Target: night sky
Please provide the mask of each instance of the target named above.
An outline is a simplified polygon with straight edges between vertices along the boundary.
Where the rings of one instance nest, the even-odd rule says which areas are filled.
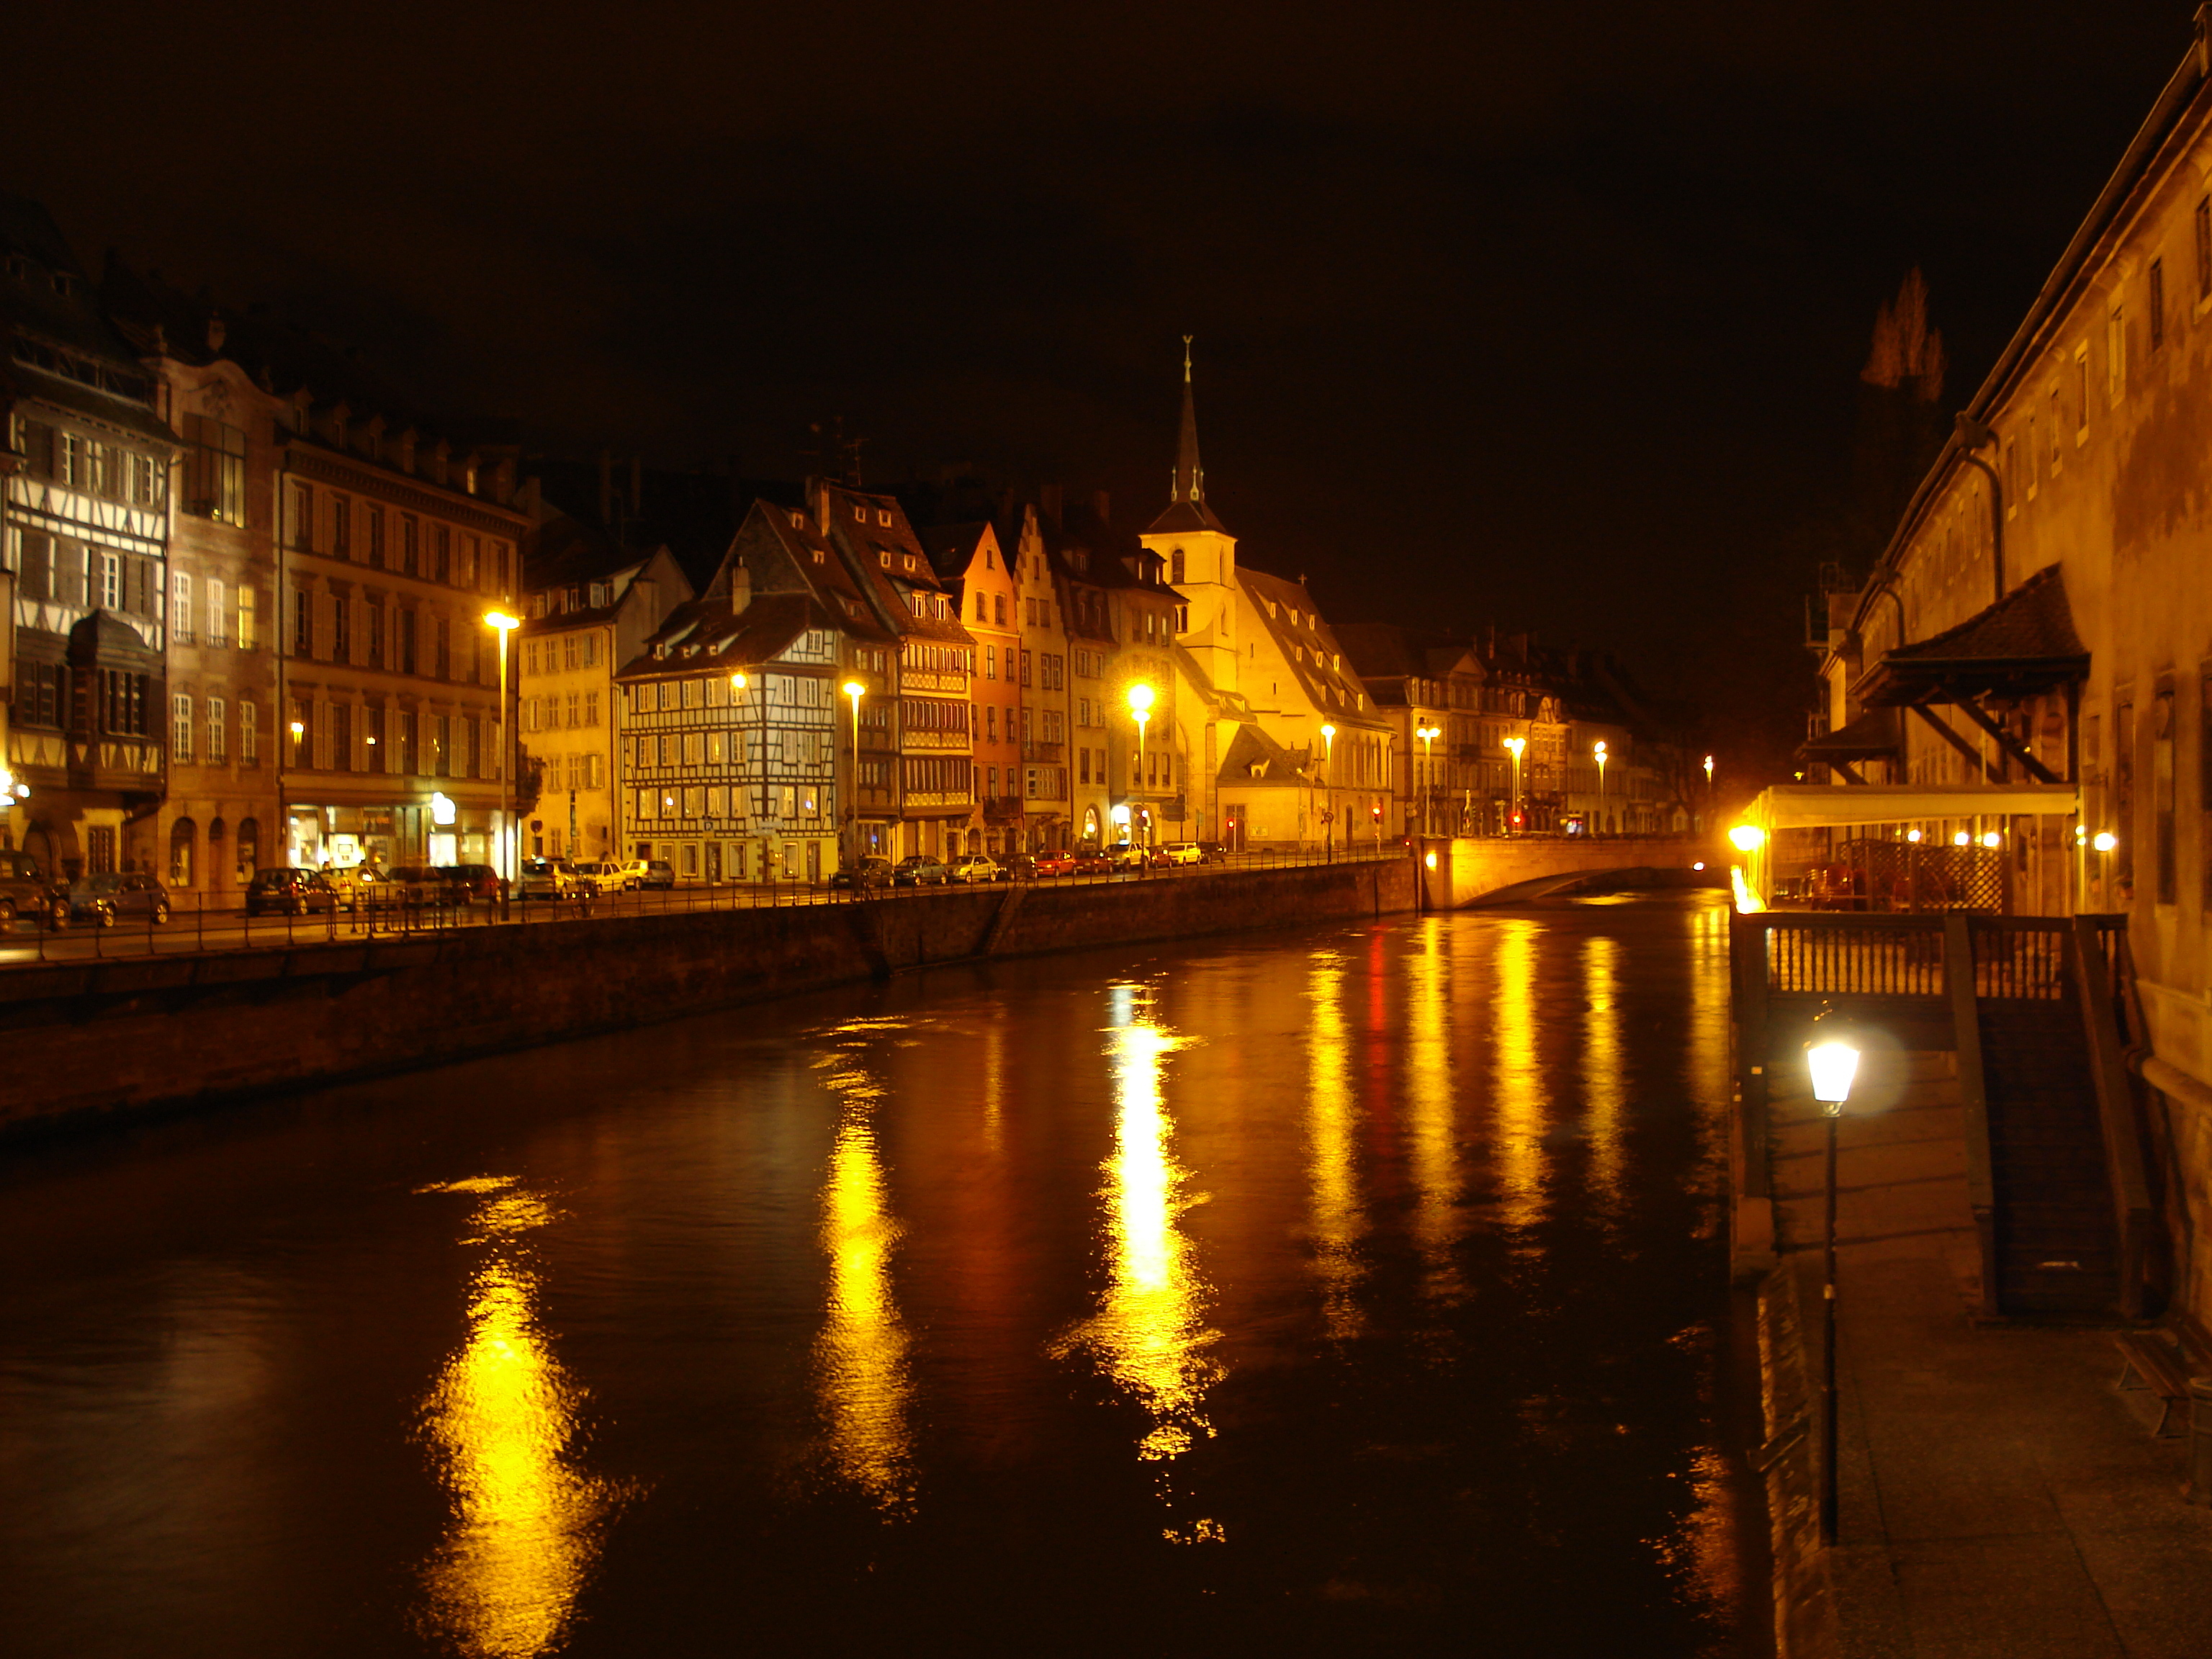
[[[966,463],[1013,482],[1113,490],[1117,520],[1150,518],[1167,489],[1181,333],[1194,333],[1209,497],[1256,565],[1310,580],[1334,619],[1492,623],[1619,650],[1652,687],[1704,699],[1741,771],[1796,743],[1811,691],[1800,606],[1850,484],[1856,386],[1875,309],[1917,264],[1954,362],[1947,406],[1971,394],[2189,43],[2191,3],[1790,4],[1741,4],[599,7],[31,6],[11,30],[9,186],[44,200],[91,264],[110,246],[182,286],[305,313],[458,414],[514,417],[550,453],[639,451],[665,465],[738,459],[749,474],[800,472],[809,422],[842,416],[876,485]]]

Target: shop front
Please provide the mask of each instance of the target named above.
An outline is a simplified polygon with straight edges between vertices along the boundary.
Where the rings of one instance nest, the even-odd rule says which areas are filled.
[[[295,805],[287,810],[286,862],[296,867],[347,870],[367,865],[384,869],[494,863],[501,818],[497,811],[465,806],[438,791],[423,803],[391,805]]]

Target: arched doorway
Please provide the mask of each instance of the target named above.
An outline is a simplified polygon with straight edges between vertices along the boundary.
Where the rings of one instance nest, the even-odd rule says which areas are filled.
[[[228,834],[228,827],[224,819],[219,816],[211,820],[207,831],[207,881],[210,887],[219,884],[222,879]]]
[[[238,826],[234,854],[234,872],[240,885],[249,884],[258,868],[258,829],[257,819],[248,817]]]
[[[1086,807],[1085,816],[1083,839],[1086,842],[1095,843],[1100,841],[1100,818],[1096,807]]]
[[[189,817],[179,817],[173,824],[169,844],[167,883],[171,888],[189,888],[196,883],[198,832],[194,821]]]

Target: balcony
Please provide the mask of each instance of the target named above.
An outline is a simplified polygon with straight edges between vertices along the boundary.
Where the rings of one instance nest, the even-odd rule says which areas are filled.
[[[1023,759],[1025,763],[1054,764],[1064,763],[1065,744],[1059,742],[1030,741],[1022,744]]]

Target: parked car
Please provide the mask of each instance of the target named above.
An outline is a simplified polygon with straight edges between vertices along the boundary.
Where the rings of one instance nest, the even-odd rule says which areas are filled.
[[[68,896],[71,921],[107,927],[125,918],[162,925],[169,920],[171,907],[167,896],[156,878],[142,872],[106,872],[84,877],[70,885]]]
[[[303,915],[316,913],[335,913],[339,902],[338,892],[321,871],[276,866],[258,871],[246,894],[246,911],[249,917],[269,913]]]
[[[1026,853],[1011,853],[1000,855],[999,860],[1004,873],[1002,878],[1012,881],[1030,879],[1037,874],[1036,860]]]
[[[1226,862],[1228,854],[1225,849],[1219,842],[1200,842],[1195,844],[1199,850],[1198,862],[1204,864],[1219,864]]]
[[[611,860],[599,860],[576,863],[574,867],[580,886],[586,890],[597,893],[614,893],[624,890],[630,885],[625,866]]]
[[[459,902],[454,883],[445,869],[434,866],[402,866],[391,870],[381,882],[362,890],[361,902],[374,909],[380,902],[395,902],[413,907],[441,908]]]
[[[893,871],[893,885],[948,884],[951,874],[949,869],[942,861],[931,855],[916,854],[902,860]]]
[[[856,864],[842,866],[829,876],[828,885],[832,889],[849,889],[857,892],[880,889],[892,884],[893,866],[886,858],[864,855]]]
[[[323,872],[337,896],[340,905],[348,909],[360,908],[364,903],[374,906],[380,897],[398,897],[388,890],[394,887],[394,872],[377,865],[362,864],[355,866],[332,866]]]
[[[9,931],[18,918],[30,918],[56,928],[66,925],[71,907],[66,892],[59,884],[51,880],[35,859],[27,852],[0,849],[0,933]]]
[[[627,861],[621,866],[625,886],[634,890],[654,888],[672,889],[675,884],[675,875],[672,865],[665,860],[640,859]]]
[[[501,884],[496,871],[490,866],[477,864],[439,867],[450,884],[457,902],[465,905],[479,901],[496,901],[500,896]]]
[[[1205,861],[1200,844],[1194,841],[1164,843],[1158,850],[1169,865],[1197,865]]]
[[[1077,870],[1077,856],[1072,850],[1063,848],[1037,854],[1031,861],[1032,873],[1040,878],[1051,878],[1073,875]]]
[[[988,855],[981,854],[968,854],[957,856],[950,866],[950,881],[970,884],[997,882],[1006,878],[1004,867]]]
[[[1116,870],[1140,870],[1160,862],[1154,855],[1154,850],[1140,844],[1123,841],[1105,849],[1110,867]]]
[[[1073,867],[1070,873],[1076,875],[1104,874],[1111,872],[1115,866],[1111,858],[1104,848],[1093,845],[1083,845],[1073,850]]]
[[[576,896],[584,886],[574,866],[566,861],[540,858],[525,860],[516,890],[518,897],[525,901],[534,899],[564,900]]]

